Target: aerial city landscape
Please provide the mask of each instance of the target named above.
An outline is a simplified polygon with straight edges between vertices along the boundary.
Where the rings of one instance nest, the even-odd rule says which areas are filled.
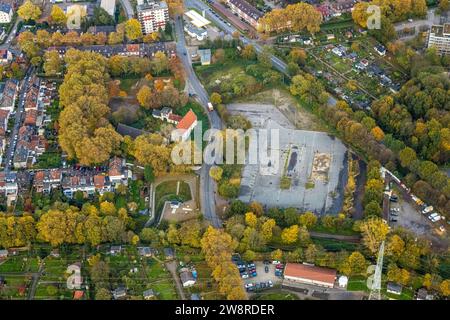
[[[0,0],[0,300],[449,300],[450,289],[450,0]]]

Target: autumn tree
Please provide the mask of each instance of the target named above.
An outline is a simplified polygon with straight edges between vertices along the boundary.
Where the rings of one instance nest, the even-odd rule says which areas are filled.
[[[371,217],[366,220],[361,222],[359,226],[359,230],[361,231],[362,235],[362,242],[373,256],[378,252],[381,242],[385,240],[387,235],[389,231],[389,226],[380,218],[375,217]]]
[[[316,215],[313,213],[309,211],[299,216],[299,224],[306,227],[308,229],[312,228],[317,222],[318,219]]]
[[[252,228],[256,228],[257,222],[258,220],[255,214],[251,212],[249,212],[245,214],[245,221],[246,225]]]
[[[139,39],[143,37],[141,26],[138,20],[133,18],[128,20],[125,23],[125,33],[126,37],[130,40],[135,40]]]
[[[217,182],[221,180],[222,179],[223,169],[221,167],[217,166],[212,166],[210,169],[209,173],[210,177],[211,177]]]
[[[154,72],[158,75],[167,70],[169,66],[169,61],[167,57],[163,52],[159,51],[155,54],[155,55],[152,61],[152,67]]]
[[[143,85],[139,90],[136,97],[139,103],[142,107],[149,108],[150,106],[151,99],[152,95],[152,90],[147,85]]]
[[[67,18],[63,10],[57,5],[53,5],[51,10],[50,19],[50,23],[58,25],[62,25],[66,23],[67,19]]]
[[[286,244],[290,244],[295,243],[298,239],[299,228],[298,225],[293,225],[289,227],[284,229],[282,232],[281,237],[282,242]]]
[[[17,12],[20,18],[21,18],[26,21],[31,20],[35,20],[39,19],[42,13],[40,8],[36,5],[35,6],[31,0],[26,0],[19,8]]]
[[[253,45],[249,44],[243,47],[241,54],[242,58],[246,59],[247,60],[255,60],[256,58],[256,51]]]
[[[213,92],[210,97],[210,102],[214,105],[218,105],[222,103],[222,98],[220,94],[216,92]]]
[[[62,73],[63,63],[62,59],[60,57],[58,52],[54,50],[50,50],[45,52],[44,57],[44,64],[43,68],[46,75],[49,76],[54,76],[58,75]]]

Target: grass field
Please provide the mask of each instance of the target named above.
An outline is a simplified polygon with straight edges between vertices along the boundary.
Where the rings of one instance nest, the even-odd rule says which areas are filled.
[[[276,292],[259,293],[252,297],[252,300],[299,300],[299,298],[295,295],[291,293],[284,291],[280,290],[282,291]]]
[[[188,201],[192,199],[189,185],[181,180],[180,182],[179,195],[176,194],[178,181],[167,181],[160,184],[156,187],[155,196],[155,208],[157,215],[159,215],[164,205],[165,201],[177,200],[183,202]]]
[[[165,268],[163,264],[159,262],[154,259],[147,259],[146,274],[148,278],[147,285],[154,290],[159,299],[164,300],[173,300],[178,299],[173,280],[169,272]]]

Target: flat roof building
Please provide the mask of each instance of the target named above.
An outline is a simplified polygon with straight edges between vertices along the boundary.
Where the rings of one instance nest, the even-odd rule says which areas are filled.
[[[450,23],[446,23],[442,25],[436,25],[432,26],[429,33],[428,42],[428,48],[434,47],[440,52],[438,53],[446,55],[450,54]]]
[[[185,12],[185,16],[190,19],[191,24],[198,28],[201,28],[211,23],[211,22],[197,12],[193,10],[188,10],[190,11]]]
[[[332,288],[335,282],[337,273],[336,270],[332,269],[296,263],[287,263],[284,273],[284,279],[295,282],[300,283],[315,285]]]

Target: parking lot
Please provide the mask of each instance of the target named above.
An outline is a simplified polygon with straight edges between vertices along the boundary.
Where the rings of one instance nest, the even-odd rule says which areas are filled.
[[[390,202],[390,209],[393,209],[399,212],[390,212],[389,224],[394,227],[402,227],[413,232],[418,235],[424,236],[432,241],[434,245],[445,248],[449,246],[449,240],[446,234],[438,235],[438,224],[434,224],[427,218],[429,214],[424,215],[409,202],[400,197],[398,202]]]
[[[264,282],[265,283],[269,282],[267,281],[272,281],[273,285],[275,285],[281,283],[282,279],[281,278],[276,276],[275,273],[275,265],[270,263],[271,264],[267,264],[268,270],[268,272],[265,272],[265,266],[266,266],[263,262],[259,261],[255,263],[257,275],[258,276],[245,279],[244,280],[244,284],[254,283],[253,284]]]

